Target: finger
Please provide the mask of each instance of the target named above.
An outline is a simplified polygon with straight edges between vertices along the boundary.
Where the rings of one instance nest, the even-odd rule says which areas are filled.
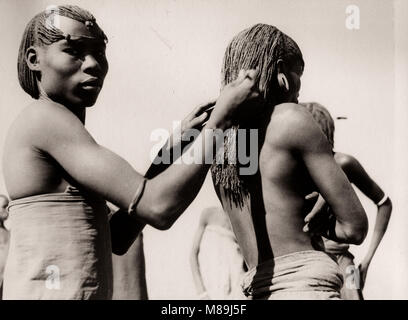
[[[311,232],[316,231],[318,227],[318,223],[317,223],[313,220],[308,222],[307,223],[309,232]]]
[[[214,100],[207,103],[196,107],[187,115],[185,119],[186,121],[190,121],[197,116],[198,116],[204,112],[214,107],[216,103],[216,100]]]
[[[253,77],[246,76],[238,85],[243,88],[244,88],[249,91],[250,95],[248,97],[254,98],[259,96],[259,92],[257,87],[256,84],[257,83],[256,79],[252,78]]]
[[[305,233],[309,232],[310,228],[309,230],[309,224],[307,224],[309,223],[305,224],[303,228],[303,232],[307,232]]]
[[[257,80],[259,74],[259,70],[257,69],[249,69],[251,70],[246,70],[245,75],[246,78],[250,78],[249,79],[254,81]]]
[[[308,223],[303,227],[303,231],[312,234],[321,236],[320,235],[326,234],[328,227],[326,223]]]
[[[201,122],[201,127],[203,127],[208,123],[209,119],[209,116],[202,124]]]
[[[316,192],[309,193],[311,194],[306,195],[305,200],[307,200],[318,197],[319,195],[319,193],[315,191]]]
[[[319,215],[323,217],[329,213],[327,211],[328,207],[327,203],[323,202],[319,203],[316,203],[312,210],[305,216],[304,220],[305,222],[309,222],[312,219],[318,219],[318,217]]]
[[[313,207],[312,211],[311,211],[305,216],[304,221],[305,223],[309,223],[318,213],[319,211],[314,209]]]
[[[251,70],[245,70],[243,73],[243,81],[247,80],[248,81],[252,83],[255,83],[257,79],[258,73],[258,71],[253,69],[249,69]]]
[[[208,120],[207,120],[201,124],[201,127],[204,127],[208,122]],[[200,130],[201,130],[201,129],[200,128]]]
[[[215,107],[216,101],[217,100],[213,100],[213,101],[207,103],[203,105],[201,105],[194,109],[193,112],[194,115],[197,116],[209,110],[211,110]]]
[[[241,69],[238,74],[238,76],[236,80],[239,81],[243,81],[241,80],[245,79],[246,73],[244,69]]]
[[[203,123],[207,118],[209,114],[206,111],[199,116],[195,118],[190,121],[190,127],[193,128]]]
[[[249,80],[246,82],[250,82],[251,79],[248,73],[249,70],[240,69],[238,76],[235,81],[231,82],[235,85],[239,85],[245,81],[245,80]]]
[[[205,111],[209,116],[215,108],[215,105],[212,106],[205,110]]]
[[[315,213],[311,212],[304,218],[304,222],[307,223],[309,223],[313,217],[315,215],[313,214]]]

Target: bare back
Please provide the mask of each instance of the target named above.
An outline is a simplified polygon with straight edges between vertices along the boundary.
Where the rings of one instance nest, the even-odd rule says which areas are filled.
[[[245,177],[248,191],[248,196],[242,208],[230,202],[223,189],[215,187],[225,209],[229,214],[233,228],[247,263],[250,268],[269,259],[294,252],[306,250],[314,250],[311,237],[308,233],[303,232],[304,218],[311,208],[310,203],[306,203],[305,196],[313,191],[324,188],[326,193],[336,193],[336,188],[331,188],[331,185],[348,183],[346,177],[339,172],[339,168],[335,163],[326,139],[311,118],[301,106],[293,104],[282,104],[276,106],[265,128],[260,128],[259,169],[255,175]],[[334,172],[336,172],[330,180],[327,173]],[[310,150],[306,152],[302,151],[303,146]],[[338,175],[340,181],[335,181]],[[319,166],[322,170],[319,174]]]

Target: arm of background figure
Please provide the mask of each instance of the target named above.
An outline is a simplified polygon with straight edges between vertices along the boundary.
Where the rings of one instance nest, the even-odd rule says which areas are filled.
[[[335,217],[335,222],[332,229],[327,236],[334,239],[339,242],[359,244],[363,241],[366,235],[368,226],[367,218],[364,210],[359,200],[345,174],[336,163],[333,157],[330,145],[308,111],[298,107],[297,105],[289,104],[288,109],[285,115],[285,119],[281,119],[281,131],[282,143],[288,147],[290,151],[300,156],[304,163],[311,177],[319,191],[330,206]]]
[[[190,255],[190,264],[192,272],[194,282],[196,290],[198,295],[202,295],[206,293],[206,289],[203,280],[200,268],[198,256],[199,256],[200,248],[201,241],[206,227],[208,223],[208,214],[204,211],[200,218],[199,225],[194,237],[192,249]]]
[[[371,178],[357,159],[349,155],[341,154],[341,156],[336,157],[336,160],[346,174],[350,181],[352,183],[376,204],[385,196],[383,190]],[[368,250],[361,263],[361,265],[364,270],[364,275],[386,231],[391,216],[392,208],[392,201],[388,198],[383,204],[377,207],[377,212],[374,230]]]

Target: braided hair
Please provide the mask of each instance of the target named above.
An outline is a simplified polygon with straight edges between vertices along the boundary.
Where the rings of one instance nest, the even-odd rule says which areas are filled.
[[[282,102],[281,90],[277,80],[278,70],[277,66],[280,59],[281,59],[290,66],[298,64],[303,68],[304,62],[301,51],[295,41],[274,26],[259,23],[238,33],[228,45],[224,56],[221,75],[222,87],[235,80],[241,69],[257,69],[259,72],[257,87],[265,104],[272,107]],[[237,151],[237,132],[238,126],[234,126],[232,129],[228,130],[225,138],[224,145],[223,161],[220,164],[219,158],[212,166],[211,171],[214,184],[222,186],[225,191],[235,204],[242,206],[244,196],[247,192],[244,183],[243,177],[239,175],[237,161],[231,163],[230,159],[236,159]]]
[[[276,80],[278,71],[277,68],[278,61],[281,59],[289,65],[293,66],[297,63],[304,67],[304,63],[301,51],[295,41],[291,38],[272,25],[262,24],[257,24],[244,30],[235,36],[229,44],[225,52],[222,69],[222,87],[236,79],[241,69],[258,69],[260,74],[258,88],[266,103],[275,105],[281,102],[277,100],[277,94],[279,86]]]

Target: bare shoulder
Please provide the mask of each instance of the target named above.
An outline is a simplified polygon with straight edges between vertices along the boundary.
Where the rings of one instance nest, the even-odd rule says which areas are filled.
[[[367,176],[365,170],[358,160],[354,157],[348,154],[347,154],[336,152],[334,157],[336,162],[346,174],[350,181],[354,182],[355,181],[363,176]]]
[[[22,141],[30,144],[39,146],[45,143],[49,143],[60,138],[62,136],[66,136],[74,134],[79,134],[84,131],[86,131],[80,120],[71,112],[62,105],[48,101],[38,100],[27,106],[16,119],[10,130],[12,135]]]
[[[319,141],[324,138],[323,134],[309,112],[303,106],[293,103],[284,103],[276,106],[272,114],[267,130],[266,137],[266,141],[277,145],[289,147],[296,147],[304,145],[313,141]]]
[[[213,223],[217,220],[217,216],[221,213],[219,213],[219,208],[215,207],[207,207],[209,208],[205,208],[202,212],[200,220],[202,224],[206,225],[209,224]]]
[[[205,208],[202,212],[200,218],[200,224],[203,225],[207,225],[209,222],[211,218],[212,214],[212,208]]]
[[[354,157],[348,154],[337,152],[336,152],[334,156],[335,160],[340,167],[344,170],[352,169],[356,169],[360,167],[362,167],[361,166],[358,160]]]
[[[45,128],[56,126],[60,126],[62,124],[66,124],[66,126],[77,125],[81,123],[77,117],[65,107],[59,104],[49,101],[42,101],[38,100],[31,104],[26,107],[21,114],[18,120],[23,123],[30,128],[34,128],[40,125]]]

